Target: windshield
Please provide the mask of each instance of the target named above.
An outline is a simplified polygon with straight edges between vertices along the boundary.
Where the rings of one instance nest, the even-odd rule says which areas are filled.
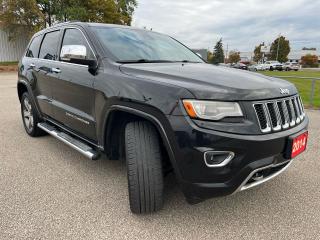
[[[118,62],[130,63],[131,62],[202,62],[204,61],[193,52],[175,40],[168,36],[150,31],[122,28],[97,27],[93,27],[94,31],[105,48],[111,52],[118,60]]]

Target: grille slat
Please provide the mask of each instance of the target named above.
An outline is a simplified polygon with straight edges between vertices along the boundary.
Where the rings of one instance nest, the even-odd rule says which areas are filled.
[[[291,100],[293,107],[295,115],[295,120],[298,125],[300,122],[300,116],[297,106],[295,98],[291,99]]]
[[[303,103],[300,96],[298,97],[301,108],[302,109],[303,117],[305,116],[305,112],[304,108]]]
[[[293,96],[295,97],[286,98],[282,100],[278,100],[262,102],[257,103],[253,104],[257,117],[260,128],[263,133],[274,131],[278,131],[286,129],[300,123],[303,119],[305,115],[303,105],[300,96]]]
[[[304,111],[302,103],[300,97],[297,97],[296,100],[299,108],[300,114],[300,120],[302,121],[304,118]]]
[[[254,107],[256,114],[258,118],[258,123],[259,121],[260,128],[262,132],[269,132],[271,130],[269,121],[266,109],[264,105],[265,104],[255,104]]]
[[[268,111],[270,119],[272,125],[272,129],[275,131],[281,130],[281,126],[280,122],[281,120],[280,113],[278,113],[277,108],[275,102],[270,102],[266,104],[267,106]]]

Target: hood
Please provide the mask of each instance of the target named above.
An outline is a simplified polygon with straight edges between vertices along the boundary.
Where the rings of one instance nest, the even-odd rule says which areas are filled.
[[[295,86],[287,81],[276,78],[268,77],[261,74],[229,68],[216,66],[210,64],[202,63],[142,63],[138,64],[124,64],[120,66],[120,70],[125,74],[137,77],[175,85],[187,89],[198,99],[235,100],[258,100],[284,97],[298,93]],[[284,95],[280,93],[280,88],[289,90],[289,95]]]

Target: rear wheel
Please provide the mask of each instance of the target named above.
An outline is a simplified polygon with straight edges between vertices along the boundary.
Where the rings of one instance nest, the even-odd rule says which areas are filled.
[[[40,120],[38,115],[32,102],[28,93],[26,92],[22,94],[21,101],[21,113],[24,127],[28,135],[35,137],[45,135],[45,132],[38,128],[37,124],[38,124]]]
[[[152,124],[144,121],[140,121],[136,122],[132,122],[127,124],[125,131],[125,141],[126,159],[130,208],[133,213],[150,213],[161,209],[163,204],[163,182],[162,159],[159,137],[155,128]]]

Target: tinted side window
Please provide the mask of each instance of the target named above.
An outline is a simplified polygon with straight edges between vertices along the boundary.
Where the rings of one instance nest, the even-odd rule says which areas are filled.
[[[28,50],[27,51],[26,55],[27,57],[36,58],[38,57],[39,50],[41,42],[42,36],[38,36],[34,38],[31,43]]]
[[[62,46],[69,45],[82,45],[86,47],[87,51],[87,59],[94,59],[94,56],[89,46],[87,41],[80,30],[76,29],[66,29],[65,32],[62,44]]]
[[[39,58],[52,60],[56,60],[57,58],[56,54],[59,40],[59,31],[55,31],[46,34],[42,43],[40,51]]]

